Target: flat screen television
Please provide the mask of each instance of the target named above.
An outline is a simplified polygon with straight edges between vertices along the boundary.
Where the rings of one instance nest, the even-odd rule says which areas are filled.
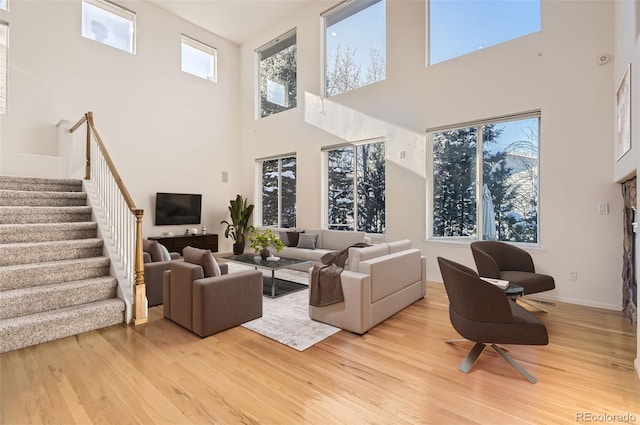
[[[155,225],[169,225],[192,224],[200,224],[201,220],[201,212],[202,194],[162,193],[156,193],[155,218]]]

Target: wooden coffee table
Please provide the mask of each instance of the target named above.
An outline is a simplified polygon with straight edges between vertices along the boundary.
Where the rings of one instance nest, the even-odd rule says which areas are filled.
[[[287,268],[291,266],[304,264],[307,263],[311,264],[310,260],[303,260],[281,257],[277,260],[264,260],[259,256],[244,254],[242,255],[235,255],[221,258],[227,261],[253,266],[256,270],[259,268],[271,270],[271,276],[270,281],[266,276],[263,280],[263,294],[271,298],[276,298],[280,296],[308,288],[307,285],[302,284],[283,279],[279,279],[275,277],[275,271],[279,269]]]

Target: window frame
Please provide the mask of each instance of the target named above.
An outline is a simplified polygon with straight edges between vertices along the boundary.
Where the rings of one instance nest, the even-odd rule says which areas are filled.
[[[351,89],[338,93],[330,95],[327,92],[327,56],[328,52],[327,39],[327,31],[329,27],[339,22],[343,21],[364,10],[381,2],[385,2],[385,20],[384,24],[385,30],[385,45],[386,43],[387,19],[386,8],[387,0],[343,0],[342,2],[326,10],[320,14],[322,25],[322,31],[321,78],[321,92],[325,98],[339,95],[345,93],[373,84],[386,80],[386,71],[387,67],[386,56],[386,45],[385,48],[385,78],[371,83],[363,84],[355,89]]]
[[[198,40],[185,34],[181,34],[181,71],[185,73],[202,79],[210,82],[217,83],[217,71],[218,65],[217,52],[216,48]],[[210,56],[211,56],[212,66],[212,74],[210,78],[190,72],[184,69],[184,46],[186,45],[190,47]]]
[[[135,55],[136,54],[137,24],[137,17],[136,12],[126,8],[107,0],[81,0],[81,36],[87,39],[104,45],[109,47]],[[88,4],[94,7],[100,8],[105,11],[131,22],[131,41],[130,50],[126,50],[119,47],[108,44],[85,35],[84,20],[84,4]]]
[[[540,165],[541,153],[540,135],[541,131],[542,113],[540,109],[511,114],[491,118],[448,125],[430,128],[426,129],[427,137],[427,154],[426,175],[428,179],[426,202],[426,234],[425,239],[430,242],[454,244],[470,244],[471,242],[483,240],[480,229],[482,228],[482,192],[484,160],[483,155],[483,146],[484,142],[482,131],[478,131],[478,139],[476,149],[475,180],[476,230],[475,236],[434,236],[434,192],[433,188],[434,160],[433,152],[434,144],[433,134],[437,133],[473,127],[480,128],[487,125],[536,118],[538,122],[537,190],[537,213],[536,242],[525,242],[503,241],[526,249],[538,249],[542,248],[541,233],[541,195],[541,169]]]
[[[256,107],[255,115],[257,119],[265,118],[288,110],[297,108],[298,104],[298,86],[297,61],[298,57],[297,48],[297,28],[293,28],[256,49],[255,50],[256,68],[255,90],[256,96],[255,109]],[[261,83],[262,78],[261,65],[262,61],[271,57],[292,46],[296,46],[295,60],[296,62],[296,75],[295,104],[278,111],[263,116],[262,96]],[[289,99],[287,90],[285,93],[285,97],[287,104]]]
[[[274,156],[260,158],[256,159],[256,181],[255,190],[256,208],[254,208],[256,221],[259,227],[266,228],[282,228],[282,216],[283,212],[282,201],[282,159],[295,158],[296,162],[296,169],[295,180],[296,186],[295,190],[296,204],[295,222],[298,223],[297,216],[297,191],[298,187],[297,183],[298,179],[298,160],[296,152],[292,152]],[[263,176],[263,164],[268,161],[272,161],[277,159],[278,163],[278,212],[277,210],[278,221],[277,225],[265,225],[263,214]]]
[[[332,151],[347,148],[354,148],[353,189],[353,209],[354,229],[350,230],[332,229],[341,231],[358,232],[358,216],[357,193],[358,189],[357,180],[357,156],[355,153],[358,146],[363,145],[380,143],[384,143],[385,183],[385,220],[383,233],[367,233],[367,235],[384,238],[386,235],[386,179],[387,139],[383,137],[362,140],[354,142],[328,146],[321,148],[322,156],[321,164],[323,177],[321,194],[322,198],[321,204],[322,212],[322,229],[328,229],[332,226],[338,226],[329,222],[329,206],[328,202],[329,190],[329,152]]]

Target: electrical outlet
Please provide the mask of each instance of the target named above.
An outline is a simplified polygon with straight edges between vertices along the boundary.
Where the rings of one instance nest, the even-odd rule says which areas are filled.
[[[573,270],[570,270],[568,273],[568,280],[575,281],[577,281],[577,271]]]
[[[599,203],[598,204],[598,210],[599,214],[609,214],[609,204],[605,202],[601,202]]]

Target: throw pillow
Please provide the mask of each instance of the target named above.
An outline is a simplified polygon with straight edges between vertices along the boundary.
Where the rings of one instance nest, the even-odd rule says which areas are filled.
[[[300,234],[304,232],[305,231],[299,232],[291,231],[293,232],[287,232],[287,238],[288,242],[287,246],[290,247],[297,247],[299,239]]]
[[[158,244],[162,253],[162,261],[171,261],[171,257],[169,252],[167,248],[163,245],[159,243]]]
[[[288,236],[288,232],[284,231],[279,231],[278,234],[279,239],[283,242],[285,246],[289,246]]]
[[[157,241],[153,240],[143,239],[143,251],[147,252],[150,254],[152,262],[163,261],[162,253],[160,245]]]
[[[299,236],[299,240],[296,248],[312,249],[316,249],[316,244],[318,236],[317,234],[300,234]]]
[[[183,253],[184,261],[193,264],[200,265],[203,269],[203,274],[205,278],[215,276],[220,274],[220,269],[215,259],[209,250],[195,248],[188,246],[183,249]]]

